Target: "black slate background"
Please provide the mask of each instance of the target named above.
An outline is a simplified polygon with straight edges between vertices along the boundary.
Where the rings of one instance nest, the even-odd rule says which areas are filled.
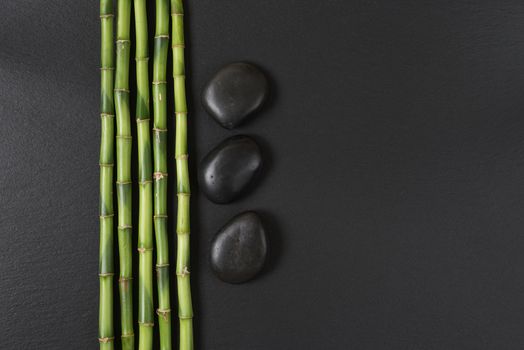
[[[212,205],[194,187],[192,259],[197,349],[252,350],[281,349],[524,349],[524,4],[520,1],[413,1],[200,0],[187,2],[191,109],[191,169],[194,178],[197,162],[217,142],[238,132],[254,136],[263,146],[268,166],[256,189],[248,196],[228,206]],[[18,1],[0,0],[0,247],[1,349],[92,349],[97,347],[98,288],[97,267],[98,260],[99,32],[97,1],[29,0]],[[222,64],[243,59],[260,65],[269,73],[274,88],[271,101],[253,122],[232,132],[219,128],[202,109],[198,95],[204,83]],[[215,231],[232,216],[245,209],[259,210],[269,227],[272,252],[267,268],[261,277],[246,285],[227,285],[213,276],[207,262],[209,245]],[[174,195],[170,203],[171,227],[176,208]],[[155,19],[151,0],[150,19]]]

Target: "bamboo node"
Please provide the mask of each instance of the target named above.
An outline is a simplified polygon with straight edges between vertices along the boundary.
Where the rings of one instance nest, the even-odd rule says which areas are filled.
[[[152,183],[152,180],[146,180],[138,182],[139,185],[144,185]]]
[[[133,280],[133,278],[131,277],[120,277],[118,281],[121,282],[125,282]]]
[[[167,215],[160,214],[152,216],[155,218],[153,219],[162,218],[168,218],[168,217]]]
[[[134,333],[130,333],[126,334],[122,334],[121,337],[121,338],[134,337]]]
[[[159,180],[165,178],[163,177],[168,177],[168,173],[156,172],[154,172],[153,175],[154,180]]]
[[[150,118],[147,116],[146,116],[142,118],[138,117],[136,120],[137,123],[145,122],[149,122]]]
[[[118,185],[122,185],[131,184],[133,183],[130,181],[116,181],[117,186]]]
[[[105,272],[107,273],[99,273],[98,276],[101,277],[105,277],[114,276],[114,273],[110,272]]]
[[[99,163],[99,166],[102,167],[112,167],[115,165],[112,163]]]
[[[117,135],[116,138],[119,139],[132,139],[132,136],[130,135]]]
[[[190,272],[187,266],[184,266],[181,272],[177,272],[176,275],[182,277],[184,277],[190,275]]]
[[[182,16],[185,14],[181,13],[173,12],[170,14],[173,16]]]
[[[154,37],[155,39],[160,38],[169,38],[169,35],[167,34],[160,34],[162,35],[157,35]]]
[[[153,251],[153,248],[146,248],[140,247],[136,249],[138,250],[137,251],[140,253],[144,253],[149,251]]]
[[[102,219],[113,217],[114,217],[114,214],[107,214],[105,215],[100,215],[99,218]]]
[[[152,84],[153,85],[167,84],[167,81],[153,81]]]
[[[180,115],[187,115],[188,112],[186,111],[175,111],[175,116]]]
[[[185,48],[185,45],[182,43],[178,43],[180,44],[174,44],[173,43],[172,48]]]
[[[157,268],[169,267],[170,265],[169,263],[166,263],[162,264],[156,264],[156,268],[159,269]]]
[[[122,88],[116,88],[115,87],[114,92],[120,92],[129,93],[130,91],[130,90]]]
[[[117,45],[119,43],[130,43],[130,40],[128,39],[117,39],[116,41]]]
[[[115,70],[115,67],[100,67],[99,69],[102,71],[107,70]]]
[[[119,229],[123,229],[121,230],[128,229],[132,229],[132,225],[120,225],[116,228]]]
[[[190,234],[190,231],[177,230],[176,233],[179,235]]]
[[[115,116],[114,114],[106,113],[100,113],[100,117],[102,118],[107,117],[114,118]]]
[[[114,339],[114,337],[105,337],[101,338],[98,338],[98,341],[101,343],[108,343],[113,341]]]
[[[161,316],[165,321],[167,320],[167,316],[170,314],[171,310],[169,309],[157,309],[157,315]]]
[[[189,156],[187,153],[185,154],[176,155],[175,158],[177,160],[187,160]]]
[[[169,131],[167,129],[153,128],[152,130],[155,132],[159,133],[160,132],[165,132]]]
[[[110,13],[108,14],[100,14],[100,16],[99,16],[101,19],[106,18],[114,17],[114,14]]]
[[[179,319],[183,320],[188,319],[193,319],[193,316],[191,315],[183,315],[179,314]]]
[[[184,196],[188,197],[192,194],[189,192],[179,192],[178,191],[177,196]]]
[[[141,326],[150,327],[154,327],[154,323],[148,322],[140,322],[139,320],[138,324]]]

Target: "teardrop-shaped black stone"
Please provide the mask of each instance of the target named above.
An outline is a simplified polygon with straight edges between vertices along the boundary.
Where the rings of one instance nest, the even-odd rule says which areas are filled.
[[[269,84],[267,79],[262,71],[254,65],[242,62],[227,65],[220,69],[210,81],[206,85],[203,92],[202,99],[203,106],[212,117],[221,125],[226,128],[231,129],[240,124],[252,113],[261,107],[263,103],[267,98],[269,90]]]
[[[267,254],[267,239],[265,231],[260,218],[257,213],[249,211],[238,215],[233,218],[223,227],[220,230],[212,241],[210,258],[211,266],[216,275],[223,281],[230,283],[240,283],[248,281],[257,275],[263,267]]]
[[[246,136],[236,135],[225,140],[207,154],[203,159],[200,165],[199,177],[199,186],[203,193],[213,202],[223,204],[231,202],[245,192],[261,168],[262,160],[260,149],[256,142],[252,139]]]

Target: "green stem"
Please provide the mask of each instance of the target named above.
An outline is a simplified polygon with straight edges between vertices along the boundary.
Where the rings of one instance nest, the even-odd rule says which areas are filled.
[[[116,125],[116,150],[117,154],[116,161],[117,178],[116,185],[118,201],[118,236],[120,269],[119,284],[121,319],[121,331],[122,349],[127,350],[134,349],[132,281],[132,197],[131,164],[132,139],[131,132],[129,100],[129,69],[130,47],[130,26],[131,0],[118,0],[117,34],[116,47],[116,70],[114,95],[115,99]]]
[[[169,39],[169,0],[156,0],[156,26],[154,42],[153,82],[152,83],[154,114],[153,142],[154,160],[154,219],[157,255],[156,269],[157,273],[158,308],[157,312],[158,316],[160,343],[160,349],[165,350],[171,349],[171,327],[169,273],[169,261],[167,227],[167,160],[166,156],[167,142],[167,128],[166,69]]]
[[[101,120],[100,167],[100,202],[99,206],[100,226],[100,245],[99,268],[100,291],[99,308],[99,339],[100,349],[105,350],[114,349],[113,313],[113,277],[114,273],[113,258],[113,199],[114,125],[113,85],[114,71],[113,21],[113,0],[100,0],[101,35],[101,83],[100,110]]]
[[[138,309],[139,339],[139,350],[146,350],[152,349],[153,341],[153,330],[154,322],[152,264],[153,256],[152,217],[152,170],[149,119],[149,90],[148,67],[148,36],[147,23],[146,0],[134,0],[136,43],[136,55],[137,99],[136,105],[138,156],[139,202],[138,250],[139,254]]]
[[[193,350],[193,314],[190,283],[190,271],[189,267],[190,259],[190,192],[188,162],[187,131],[187,108],[185,87],[184,38],[183,5],[182,0],[171,0],[172,18],[172,35],[173,69],[175,104],[176,126],[175,154],[176,162],[178,207],[176,228],[177,232],[177,259],[176,268],[178,295],[178,310],[180,322],[180,350]]]

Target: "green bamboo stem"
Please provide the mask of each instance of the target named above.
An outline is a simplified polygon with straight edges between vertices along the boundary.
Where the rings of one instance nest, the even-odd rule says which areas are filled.
[[[190,192],[188,162],[187,131],[187,108],[185,88],[184,34],[183,9],[182,0],[171,0],[172,22],[172,36],[173,70],[176,124],[175,147],[178,207],[176,228],[177,232],[177,258],[176,267],[178,299],[178,309],[180,324],[179,337],[180,341],[179,350],[193,350],[193,314],[190,283]]]
[[[153,304],[153,285],[152,270],[153,252],[152,223],[153,219],[152,202],[152,168],[149,120],[149,90],[148,67],[148,36],[147,23],[146,0],[134,0],[135,27],[136,37],[136,58],[137,94],[136,110],[137,126],[139,195],[139,216],[138,239],[139,264],[138,303],[139,350],[152,350],[153,340],[154,313]]]
[[[156,25],[154,43],[153,80],[152,84],[154,115],[153,142],[154,160],[154,220],[157,255],[156,267],[157,275],[158,309],[157,311],[158,317],[160,341],[160,350],[171,350],[171,323],[168,244],[167,227],[167,160],[166,156],[167,142],[167,116],[166,70],[169,39],[169,0],[156,0]]]
[[[113,310],[113,277],[114,273],[113,258],[113,199],[114,125],[113,85],[114,73],[113,16],[113,0],[100,0],[101,35],[101,93],[100,100],[101,132],[100,155],[99,161],[100,169],[100,192],[99,215],[100,219],[99,278],[100,288],[99,311],[99,333],[98,333],[100,349],[105,350],[114,349]]]
[[[116,69],[114,94],[115,100],[116,124],[116,165],[117,177],[116,184],[118,203],[118,237],[120,270],[119,281],[120,306],[121,318],[121,333],[122,349],[127,350],[134,349],[132,281],[132,192],[131,169],[131,159],[132,143],[129,102],[129,74],[130,44],[130,28],[131,0],[118,0],[118,6],[116,52]]]

